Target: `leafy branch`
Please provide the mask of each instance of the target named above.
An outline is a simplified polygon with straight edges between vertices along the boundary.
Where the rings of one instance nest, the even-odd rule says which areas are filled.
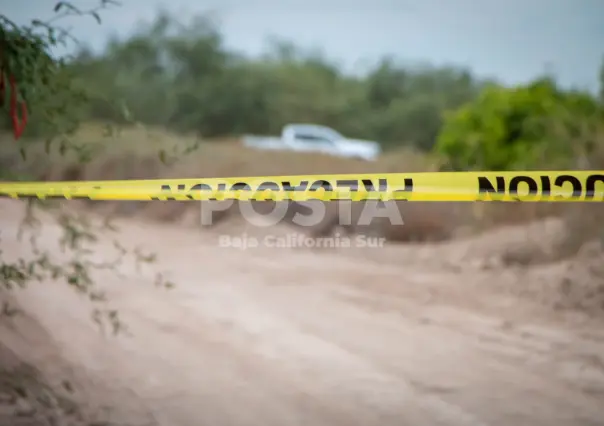
[[[49,145],[57,136],[62,136],[62,149],[66,151],[71,148],[78,153],[81,149],[64,137],[76,131],[80,120],[79,111],[89,101],[90,97],[85,87],[79,87],[74,82],[74,76],[67,65],[67,58],[55,58],[51,52],[55,47],[66,46],[69,41],[77,43],[77,39],[71,35],[70,31],[55,25],[54,22],[68,16],[92,16],[100,25],[101,21],[99,12],[111,6],[120,5],[115,0],[101,0],[98,6],[87,10],[82,10],[68,2],[60,2],[55,5],[55,16],[47,21],[35,19],[28,25],[18,25],[4,15],[0,15],[0,81],[11,83],[10,91],[0,90],[3,109],[8,110],[14,129],[17,112],[15,103],[22,102],[22,115],[35,117],[40,131],[48,136]],[[22,156],[25,157],[25,148],[21,147]],[[15,138],[19,139],[20,134],[15,131]],[[6,102],[8,96],[11,102]]]
[[[156,259],[155,255],[145,253],[138,248],[126,249],[114,236],[119,230],[108,221],[99,224],[82,214],[61,208],[61,203],[38,200],[29,200],[17,233],[18,240],[28,238],[33,254],[30,259],[7,260],[6,253],[0,252],[0,293],[24,288],[33,282],[62,281],[94,304],[92,319],[104,330],[109,328],[115,333],[127,331],[116,310],[112,307],[104,291],[99,288],[94,278],[95,271],[110,271],[119,275],[119,269],[127,259],[133,259],[139,270],[141,264],[153,263]],[[0,14],[0,75],[18,82],[18,96],[32,113],[44,117],[41,121],[45,126],[44,132],[49,135],[45,150],[49,152],[51,143],[58,139],[60,144],[59,153],[64,156],[71,150],[76,153],[79,162],[86,162],[96,154],[89,146],[72,143],[69,137],[78,127],[81,122],[76,110],[88,101],[86,87],[76,87],[73,76],[68,71],[65,59],[55,58],[51,55],[52,48],[75,40],[68,31],[55,25],[57,20],[70,16],[91,16],[100,24],[100,11],[110,6],[120,4],[112,0],[101,0],[98,6],[87,10],[82,10],[67,2],[58,2],[54,8],[55,16],[47,21],[33,20],[30,25],[19,26],[5,16]],[[38,215],[40,209],[51,209],[61,233],[58,242],[59,250],[42,249],[39,240],[42,230],[42,223]],[[112,235],[116,253],[114,260],[100,262],[94,259],[94,247],[102,242],[99,235]],[[0,311],[1,316],[13,316],[19,311],[4,301]],[[166,288],[173,288],[174,284],[166,280],[163,274],[156,274],[155,285]],[[21,154],[25,159],[25,147],[21,146]]]
[[[57,216],[57,222],[62,232],[58,240],[59,250],[41,249],[39,242],[41,231],[41,222],[35,214],[36,202],[28,202],[26,211],[18,229],[17,238],[21,240],[28,238],[34,255],[32,260],[19,259],[10,263],[3,260],[0,266],[0,292],[26,288],[30,283],[62,280],[78,293],[87,298],[94,304],[92,319],[104,330],[109,326],[115,334],[128,329],[121,320],[117,310],[112,308],[105,292],[99,288],[93,277],[95,271],[110,271],[120,276],[119,269],[129,259],[134,260],[137,271],[140,271],[141,265],[154,263],[157,259],[155,255],[146,253],[139,248],[129,250],[120,243],[116,235],[120,230],[109,221],[94,223],[86,215],[60,211]],[[101,262],[93,260],[94,252],[91,247],[101,242],[98,235],[113,235],[112,244],[116,252],[114,259]],[[165,279],[163,273],[157,273],[154,282],[156,286],[171,289],[175,284]],[[1,309],[1,314],[11,316],[19,312],[5,301]],[[0,260],[5,257],[0,249]]]

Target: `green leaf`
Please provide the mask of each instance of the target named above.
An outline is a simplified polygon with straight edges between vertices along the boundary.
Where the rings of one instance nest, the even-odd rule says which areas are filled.
[[[166,151],[162,149],[162,150],[159,151],[158,155],[159,159],[163,164],[167,164],[167,156]]]
[[[54,12],[59,12],[59,10],[63,7],[65,3],[63,2],[58,2],[55,6],[54,8]]]

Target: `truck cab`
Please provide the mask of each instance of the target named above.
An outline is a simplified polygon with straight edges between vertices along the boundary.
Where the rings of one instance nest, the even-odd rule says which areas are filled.
[[[379,154],[380,150],[379,146],[376,142],[352,139],[347,138],[338,132],[328,127],[319,125],[309,124],[289,124],[284,127],[281,136],[284,143],[288,145],[293,149],[298,151],[317,152],[366,160],[373,160]]]

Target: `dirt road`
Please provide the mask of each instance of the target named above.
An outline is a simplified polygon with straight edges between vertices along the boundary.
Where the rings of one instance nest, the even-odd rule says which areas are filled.
[[[48,374],[58,374],[59,364],[78,375],[95,409],[111,405],[110,420],[131,424],[253,426],[504,425],[604,425],[604,330],[588,322],[574,322],[553,316],[496,289],[519,278],[511,273],[460,266],[447,267],[445,256],[459,254],[461,244],[417,249],[386,247],[378,257],[375,251],[284,249],[263,247],[247,250],[217,248],[215,236],[180,228],[122,220],[121,241],[158,253],[160,263],[137,270],[132,263],[121,268],[121,277],[105,270],[96,276],[130,328],[131,336],[102,337],[89,319],[90,307],[64,285],[42,283],[31,287],[18,296],[22,307],[49,329],[56,349],[35,335],[14,344]],[[15,232],[21,209],[17,202],[0,202],[1,250],[12,257],[31,254],[30,245],[16,240]],[[157,270],[164,270],[177,285],[172,291],[153,287],[152,280]],[[48,222],[39,244],[52,250],[60,230]],[[102,242],[97,253],[99,259],[112,257],[116,250]]]

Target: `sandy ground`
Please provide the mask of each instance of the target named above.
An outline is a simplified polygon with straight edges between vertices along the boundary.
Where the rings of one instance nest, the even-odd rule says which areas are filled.
[[[132,263],[122,267],[119,276],[107,271],[95,275],[130,328],[130,335],[107,337],[99,333],[90,319],[90,307],[64,285],[43,282],[18,293],[19,303],[32,317],[16,321],[17,332],[2,328],[6,342],[50,376],[67,371],[77,377],[91,410],[102,410],[108,420],[125,424],[253,426],[504,425],[604,425],[604,328],[587,319],[552,313],[501,289],[525,278],[521,273],[478,267],[462,253],[469,253],[464,242],[435,246],[368,249],[280,249],[263,247],[247,250],[217,247],[215,234],[125,219],[119,223],[123,242],[157,252],[160,263],[137,270]],[[19,202],[0,202],[1,250],[10,257],[31,255],[30,245],[16,240],[16,226],[22,212]],[[52,251],[60,230],[49,222],[39,243]],[[153,287],[154,272],[162,270],[177,286],[169,291]],[[101,243],[96,255],[100,259],[115,256],[111,243]],[[35,320],[49,337],[26,324]]]

